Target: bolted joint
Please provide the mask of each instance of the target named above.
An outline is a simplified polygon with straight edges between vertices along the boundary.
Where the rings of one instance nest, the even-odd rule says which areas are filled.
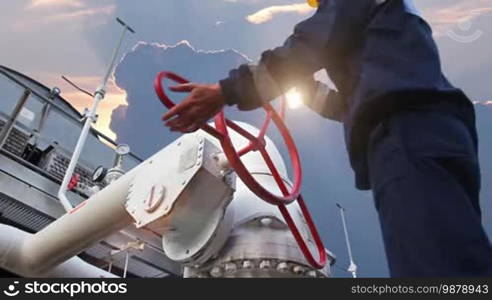
[[[228,262],[230,263],[226,263],[224,268],[226,273],[233,273],[237,271],[237,265],[234,263],[232,262]]]
[[[106,92],[105,88],[101,86],[102,87],[98,87],[94,93],[95,98],[96,97],[98,96],[102,99],[104,99],[106,94]]]
[[[259,267],[261,269],[268,269],[272,267],[272,265],[270,261],[268,260],[264,260],[260,262]]]
[[[93,123],[96,123],[98,120],[99,119],[99,115],[98,114],[94,114],[96,115],[90,116],[90,117]]]
[[[289,270],[289,266],[287,262],[281,262],[278,264],[276,269],[280,272],[287,272]]]
[[[299,265],[295,265],[292,269],[292,270],[294,274],[299,275],[303,274],[305,272],[305,268]]]
[[[99,115],[97,114],[95,114],[88,109],[86,108],[84,108],[84,110],[82,114],[83,116],[80,120],[80,122],[83,122],[88,119],[92,119],[90,120],[94,123],[96,123],[99,117]]]
[[[210,272],[210,276],[216,278],[221,277],[223,273],[221,268],[219,267],[214,267]]]

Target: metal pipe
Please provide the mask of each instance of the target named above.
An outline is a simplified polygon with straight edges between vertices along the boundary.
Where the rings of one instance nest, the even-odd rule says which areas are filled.
[[[26,240],[32,237],[32,234],[28,233],[17,228],[2,224],[0,224],[0,267],[23,277],[36,278],[109,278],[118,277],[111,273],[96,267],[84,261],[78,257],[74,257],[63,263],[55,267],[44,272],[36,272],[26,267],[22,250],[22,246]]]
[[[36,277],[43,274],[50,274],[53,270],[61,272],[61,267],[66,268],[66,262],[73,264],[79,264],[74,257],[94,244],[132,224],[134,220],[127,211],[126,204],[130,188],[135,178],[148,163],[144,162],[121,177],[70,211],[35,234],[12,234],[15,228],[0,224],[0,267],[20,275]],[[164,155],[166,151],[155,154]]]
[[[81,133],[64,176],[62,183],[58,192],[58,197],[61,203],[67,212],[71,210],[73,206],[68,198],[66,194],[68,185],[72,177],[78,162],[89,132],[91,128],[91,123],[95,121],[97,108],[99,104],[104,98],[106,91],[108,81],[114,69],[117,57],[126,33],[130,28],[125,24],[120,39],[115,49],[108,69],[103,79],[102,84],[96,91],[94,95],[94,102],[92,107],[85,116],[86,118],[84,126]]]
[[[39,133],[43,130],[50,111],[51,106],[50,103],[44,103],[41,113],[41,116],[36,129],[37,134],[39,135]]]
[[[8,137],[14,125],[16,120],[23,108],[28,99],[31,94],[31,90],[25,90],[23,94],[20,98],[15,107],[10,117],[2,129],[0,133],[0,149],[2,148]]]
[[[95,113],[97,109],[98,104],[103,98],[103,93],[97,93],[95,97],[94,102],[92,108],[88,114],[84,126],[80,135],[64,177],[62,183],[58,192],[58,197],[61,203],[67,212],[74,208],[69,200],[66,195],[67,188],[78,162],[87,138],[91,124],[95,117]]]
[[[123,278],[126,278],[127,276],[128,264],[129,260],[129,256],[128,249],[125,254],[126,254],[125,257],[124,271]]]
[[[95,243],[131,224],[133,220],[126,210],[125,204],[130,184],[133,180],[136,168],[99,192],[80,205],[25,241],[22,248],[23,255],[27,269],[37,272],[43,272],[78,254]]]

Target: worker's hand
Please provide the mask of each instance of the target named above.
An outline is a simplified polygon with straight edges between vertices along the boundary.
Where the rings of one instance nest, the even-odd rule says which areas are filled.
[[[208,85],[193,83],[188,83],[170,87],[170,91],[181,92],[190,92],[186,99],[171,109],[162,118],[165,123],[165,125],[169,127],[171,131],[176,131],[184,133],[194,132],[204,125],[205,125],[208,120],[216,115],[223,107],[225,103],[225,98],[219,84],[212,84]]]

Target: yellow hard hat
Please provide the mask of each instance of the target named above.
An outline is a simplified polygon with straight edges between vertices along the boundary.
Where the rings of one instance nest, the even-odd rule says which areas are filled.
[[[312,7],[317,8],[319,5],[319,0],[307,0],[308,5]]]

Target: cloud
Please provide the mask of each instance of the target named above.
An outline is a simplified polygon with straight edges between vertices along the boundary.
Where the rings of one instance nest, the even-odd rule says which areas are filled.
[[[148,156],[173,140],[177,135],[171,133],[164,128],[160,119],[166,108],[158,101],[153,88],[153,81],[158,72],[165,70],[171,70],[191,80],[199,82],[215,82],[227,76],[229,70],[243,63],[249,62],[248,58],[234,50],[225,50],[209,51],[197,50],[185,40],[174,45],[141,42],[137,43],[131,51],[126,54],[116,69],[115,74],[116,84],[127,92],[127,104],[121,105],[112,113],[111,128],[118,136],[118,142],[127,143],[141,156]],[[181,95],[173,95],[173,99],[181,99]]]
[[[37,27],[46,25],[68,21],[73,21],[76,19],[80,19],[84,18],[97,16],[112,15],[116,8],[116,5],[106,5],[106,6],[90,8],[85,8],[68,11],[64,11],[58,12],[48,15],[44,15],[40,17],[25,18],[21,20],[14,23],[13,28],[14,30],[23,31],[30,30]]]
[[[103,133],[107,136],[115,140],[117,139],[117,134],[111,130],[110,126],[113,110],[118,107],[127,105],[126,102],[126,94],[123,90],[116,93],[112,92],[107,92],[104,100],[100,104],[97,111],[98,119],[94,127],[98,130]],[[76,108],[79,112],[83,112],[85,108],[88,108],[92,101],[88,96],[80,92],[74,91],[68,92],[62,92],[62,96]]]
[[[116,139],[117,135],[110,129],[111,116],[114,109],[118,107],[127,105],[125,91],[118,88],[113,79],[108,82],[107,90],[104,101],[101,102],[98,108],[98,120],[94,127],[112,139]],[[61,79],[61,75],[50,73],[43,73],[38,75],[43,78],[43,83],[50,87],[59,87],[62,91],[61,96],[65,98],[72,106],[82,113],[84,110],[92,105],[92,98],[85,94],[78,91]],[[102,78],[95,76],[69,76],[69,79],[85,90],[92,92],[100,85]]]
[[[260,24],[268,22],[272,20],[275,16],[288,13],[307,14],[315,9],[311,7],[305,3],[296,3],[298,4],[281,5],[271,6],[260,10],[253,14],[247,16],[246,19],[251,23],[256,24]]]
[[[452,5],[430,7],[423,12],[426,18],[432,25],[436,35],[438,36],[446,34],[450,30],[454,28],[458,25],[466,22],[470,22],[475,19],[485,14],[492,12],[492,0],[468,0],[466,1],[459,1]]]
[[[58,6],[75,7],[84,7],[85,5],[81,2],[78,0],[31,0],[29,4],[28,4],[26,8],[29,9],[34,9],[48,7]]]
[[[70,19],[76,18],[93,16],[98,15],[110,15],[114,12],[115,8],[115,5],[109,5],[107,6],[103,6],[103,7],[83,9],[70,12],[62,13],[54,15],[49,16],[44,19],[48,21],[48,22],[52,22],[63,21]]]

